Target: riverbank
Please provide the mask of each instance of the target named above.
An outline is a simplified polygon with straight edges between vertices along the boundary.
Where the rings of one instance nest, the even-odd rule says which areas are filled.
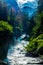
[[[19,38],[15,41],[16,45],[11,46],[8,51],[7,57],[9,65],[15,65],[13,64],[18,65],[28,65],[37,64],[35,65],[40,64],[42,64],[43,60],[42,58],[38,57],[32,57],[28,56],[27,58],[26,53],[26,51],[25,53],[24,46],[26,46],[28,43],[28,41],[24,40],[20,40],[20,38]]]

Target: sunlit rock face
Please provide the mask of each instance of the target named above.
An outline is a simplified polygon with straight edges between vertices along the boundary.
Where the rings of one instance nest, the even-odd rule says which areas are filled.
[[[36,11],[37,11],[38,1],[39,0],[17,0],[18,5],[22,12],[28,13],[28,14],[31,18],[32,14],[33,16]]]

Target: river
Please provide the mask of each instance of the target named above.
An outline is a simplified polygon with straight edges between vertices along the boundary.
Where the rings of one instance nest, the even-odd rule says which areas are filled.
[[[33,58],[33,57],[27,57],[25,55],[26,52],[24,51],[24,46],[26,46],[29,42],[25,40],[22,39],[23,37],[25,37],[25,34],[20,37],[17,40],[15,40],[15,42],[16,44],[12,46],[10,46],[10,48],[9,47],[8,54],[7,54],[8,63],[9,63],[9,65],[33,65],[33,63],[38,63],[41,62],[43,60],[37,57],[37,58]],[[37,64],[34,64],[34,65],[37,65]],[[39,65],[41,65],[40,63]],[[21,39],[22,39],[22,40]]]

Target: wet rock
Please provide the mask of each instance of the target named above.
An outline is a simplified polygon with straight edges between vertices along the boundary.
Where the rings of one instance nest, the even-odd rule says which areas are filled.
[[[25,56],[28,57],[38,57],[40,56],[36,53],[26,53]]]
[[[0,61],[0,65],[8,65],[7,62]]]
[[[31,57],[33,55],[29,53],[26,53],[25,56],[27,57]]]
[[[20,48],[17,48],[17,50],[20,50]]]
[[[25,52],[22,52],[22,54],[25,54]]]
[[[28,62],[27,64],[32,64],[33,65],[34,64],[36,65],[41,64],[39,65],[43,64],[43,62],[31,63]]]
[[[23,50],[20,50],[20,52],[23,52]]]
[[[33,57],[39,57],[39,56],[36,52],[35,54],[34,52]]]
[[[43,60],[42,62],[39,62],[39,64],[43,64]]]

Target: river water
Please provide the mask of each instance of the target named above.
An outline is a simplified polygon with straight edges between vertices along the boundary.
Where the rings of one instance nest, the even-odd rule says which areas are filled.
[[[26,36],[24,35],[21,36],[21,37],[16,40],[15,41],[16,45],[11,46],[8,51],[7,57],[9,65],[38,65],[36,64],[32,64],[34,63],[38,63],[42,61],[43,60],[39,58],[27,57],[25,55],[26,52],[24,50],[24,46],[26,46],[29,42],[25,40],[19,40],[24,37]],[[41,65],[40,63],[39,65]]]

